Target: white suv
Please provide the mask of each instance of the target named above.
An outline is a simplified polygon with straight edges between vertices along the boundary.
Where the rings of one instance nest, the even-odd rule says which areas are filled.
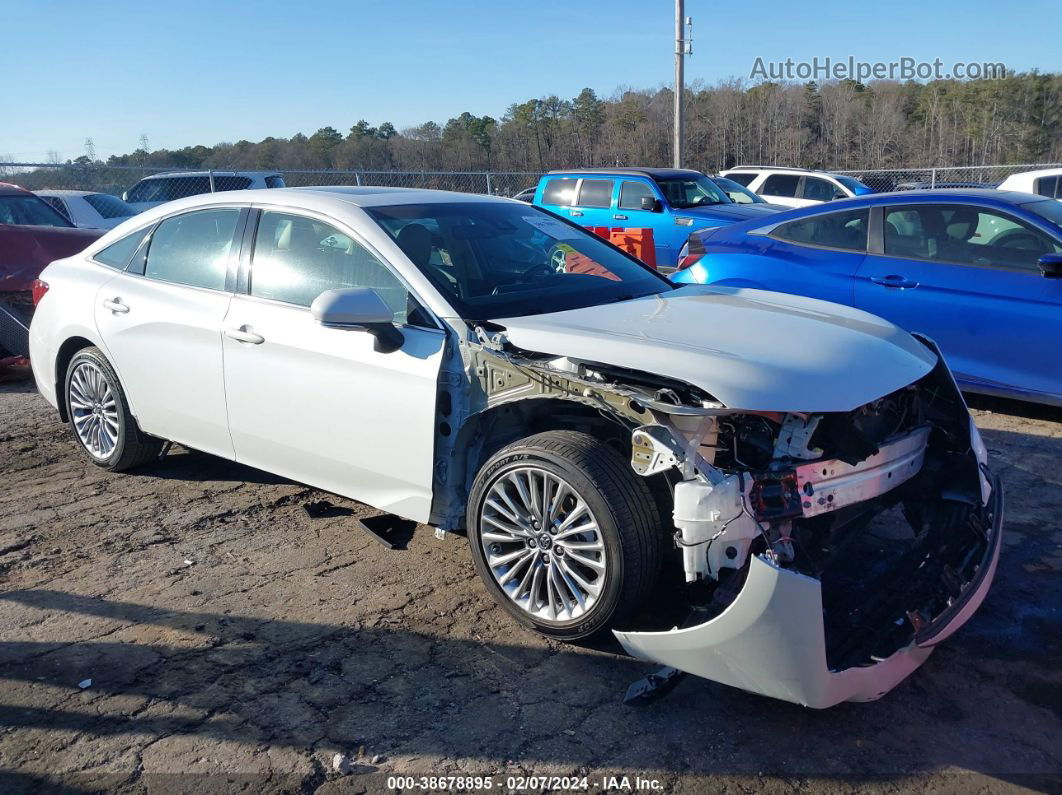
[[[123,194],[122,198],[139,212],[171,200],[202,194],[226,191],[262,188],[282,188],[286,186],[280,173],[272,171],[203,171],[161,173],[142,179]]]
[[[997,187],[1001,190],[1011,190],[1037,194],[1062,201],[1062,168],[1051,168],[1017,173],[1008,177]]]
[[[853,177],[806,169],[777,167],[741,166],[734,169],[722,171],[721,176],[739,182],[771,203],[794,207],[802,207],[838,199],[848,198],[873,192],[869,187]]]

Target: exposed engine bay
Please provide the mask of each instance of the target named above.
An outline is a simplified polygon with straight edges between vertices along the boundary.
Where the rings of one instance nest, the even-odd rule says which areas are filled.
[[[686,584],[681,609],[661,611],[674,623],[615,633],[630,653],[740,687],[821,708],[845,699],[868,700],[882,695],[928,656],[930,644],[953,631],[958,612],[975,610],[987,589],[998,550],[1000,494],[987,469],[985,451],[960,394],[943,361],[918,381],[848,412],[809,413],[750,411],[728,408],[696,387],[614,367],[514,351],[501,334],[492,340],[480,330],[485,345],[478,372],[490,400],[503,401],[561,393],[621,422],[630,432],[631,465],[639,475],[665,483],[672,502],[673,542]],[[857,683],[834,674],[864,673],[892,658],[887,674]],[[783,658],[766,663],[752,659],[746,671],[735,655]],[[752,603],[754,615],[740,620],[740,642],[732,625]],[[748,631],[754,618],[762,629],[778,627],[773,636]],[[786,669],[787,643],[802,646]]]

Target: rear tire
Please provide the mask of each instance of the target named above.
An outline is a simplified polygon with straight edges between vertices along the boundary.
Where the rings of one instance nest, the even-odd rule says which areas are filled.
[[[66,402],[72,428],[80,449],[94,465],[112,471],[125,471],[157,459],[165,441],[143,433],[129,409],[128,402],[116,373],[99,349],[95,347],[87,347],[77,352],[69,363],[64,381]]]
[[[663,534],[658,510],[646,484],[615,449],[588,434],[569,431],[549,431],[512,443],[491,457],[476,475],[467,509],[468,534],[477,571],[494,599],[522,624],[548,636],[569,640],[583,639],[601,632],[636,611],[657,581],[663,558]]]

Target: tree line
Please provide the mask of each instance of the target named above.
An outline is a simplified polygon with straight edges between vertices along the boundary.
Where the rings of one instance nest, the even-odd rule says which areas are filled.
[[[686,165],[712,172],[744,163],[849,169],[1049,162],[1062,161],[1062,75],[1030,72],[990,80],[910,82],[755,83],[733,78],[711,86],[694,85],[686,91]],[[150,150],[144,137],[138,150],[108,158],[106,165],[257,169],[346,169],[420,171],[533,171],[582,166],[665,165],[671,162],[672,89],[621,89],[604,99],[587,87],[571,100],[553,95],[512,104],[499,119],[465,112],[441,124],[431,121],[401,131],[388,121],[375,126],[361,119],[345,132],[330,126],[290,137]],[[70,162],[83,165],[98,161],[86,154]]]

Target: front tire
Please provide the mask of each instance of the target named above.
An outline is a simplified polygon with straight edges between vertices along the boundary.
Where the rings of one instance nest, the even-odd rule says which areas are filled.
[[[157,458],[162,449],[163,441],[143,433],[129,409],[127,400],[116,373],[98,348],[89,346],[77,352],[69,363],[65,380],[66,403],[73,431],[80,448],[93,464],[110,471],[124,471],[144,464]]]
[[[663,558],[663,539],[658,511],[645,481],[636,476],[622,456],[606,443],[584,433],[552,430],[515,442],[491,457],[476,476],[467,508],[468,533],[476,568],[492,597],[520,623],[546,635],[568,640],[585,639],[611,626],[637,609],[656,582]]]

